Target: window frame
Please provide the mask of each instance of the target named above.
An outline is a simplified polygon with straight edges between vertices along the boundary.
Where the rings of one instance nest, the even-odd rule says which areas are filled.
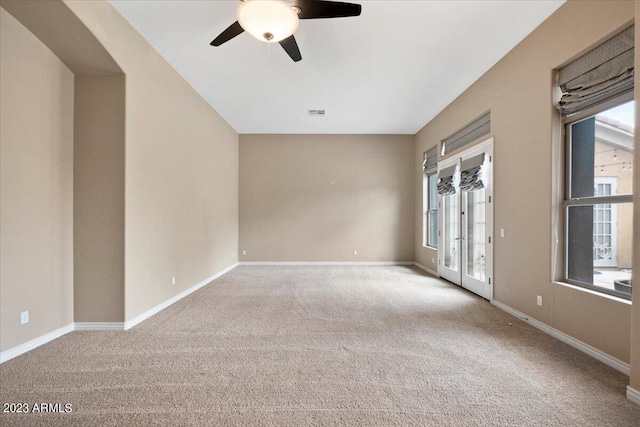
[[[632,294],[609,289],[572,279],[568,277],[569,265],[569,208],[579,206],[593,206],[603,204],[615,205],[628,203],[633,205],[633,193],[621,195],[580,197],[571,198],[572,152],[573,143],[572,138],[571,126],[577,123],[595,116],[600,113],[634,100],[634,92],[629,92],[608,101],[563,118],[563,137],[565,161],[563,177],[565,181],[562,207],[564,219],[564,244],[563,281],[570,284],[604,294],[628,300],[632,300]]]
[[[438,240],[438,209],[437,186],[437,179],[438,173],[437,172],[430,174],[425,174],[426,179],[427,197],[426,196],[427,203],[427,207],[424,212],[425,218],[425,224],[426,226],[424,240],[424,247],[432,248],[437,250]],[[436,212],[436,217],[435,221],[436,225],[436,233],[434,237],[435,245],[431,245],[431,225],[430,220],[432,212]],[[432,191],[430,182],[432,177],[436,177],[436,185],[434,191],[436,191],[435,204],[434,206],[431,206],[432,197],[431,191]]]

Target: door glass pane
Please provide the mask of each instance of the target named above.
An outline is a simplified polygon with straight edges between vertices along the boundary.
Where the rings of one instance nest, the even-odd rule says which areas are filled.
[[[437,210],[433,210],[428,212],[428,225],[429,229],[428,236],[428,245],[433,247],[437,247]]]
[[[443,199],[443,205],[444,225],[443,236],[444,266],[455,271],[458,271],[458,262],[459,254],[457,248],[457,240],[459,232],[459,209],[458,202],[459,196],[455,194],[453,195],[445,196]]]
[[[466,195],[467,204],[466,211],[466,228],[467,234],[465,239],[467,256],[466,274],[471,277],[484,282],[486,269],[485,265],[486,253],[486,190],[482,189],[477,191],[467,192]]]
[[[594,223],[593,224],[593,265],[595,268],[614,267],[617,265],[617,246],[614,242],[614,237],[617,242],[616,229],[616,223],[612,220],[616,217],[612,212],[618,208],[613,204],[600,204],[593,206]],[[611,176],[607,177],[595,176],[595,196],[608,196],[615,195],[619,180],[618,177]]]
[[[599,205],[594,205],[593,208],[595,215],[594,223],[593,246],[593,258],[595,267],[616,266],[616,259],[617,249],[612,246],[613,236],[613,224],[610,219],[612,210],[618,207],[610,204],[601,204]],[[603,215],[606,211],[607,215]],[[610,218],[607,220],[604,218]]]

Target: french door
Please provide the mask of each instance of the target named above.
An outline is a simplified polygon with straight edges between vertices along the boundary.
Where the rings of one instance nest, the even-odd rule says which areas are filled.
[[[593,267],[617,267],[617,204],[600,204],[594,206],[593,247]],[[594,194],[596,197],[601,196],[609,196],[617,194],[617,177],[594,177]]]
[[[493,238],[492,192],[493,138],[473,147],[459,155],[439,163],[438,168],[440,177],[452,176],[452,187],[439,196],[438,205],[439,210],[438,271],[441,277],[465,288],[489,300],[493,298],[492,270]]]

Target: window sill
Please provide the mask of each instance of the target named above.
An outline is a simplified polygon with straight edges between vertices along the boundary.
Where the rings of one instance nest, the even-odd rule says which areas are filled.
[[[587,293],[617,302],[623,303],[627,305],[632,305],[632,301],[624,298],[600,292],[583,287],[564,282],[558,281],[551,282],[555,285],[566,287],[579,291]]]

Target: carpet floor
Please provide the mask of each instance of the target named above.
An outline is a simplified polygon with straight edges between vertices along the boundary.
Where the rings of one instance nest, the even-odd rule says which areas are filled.
[[[475,295],[410,267],[241,266],[126,332],[72,332],[0,366],[1,402],[46,402],[72,405],[72,413],[0,414],[0,424],[8,426],[52,425],[105,426],[131,425],[290,426],[317,425],[382,426],[640,426],[640,407],[624,399],[628,377],[501,311]]]

